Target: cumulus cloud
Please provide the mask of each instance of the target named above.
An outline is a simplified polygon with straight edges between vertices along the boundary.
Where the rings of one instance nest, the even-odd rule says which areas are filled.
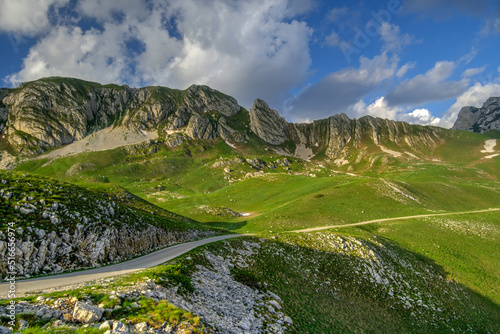
[[[407,113],[399,113],[396,119],[400,121],[404,121],[409,123],[423,125],[427,125],[440,126],[442,120],[438,117],[434,117],[429,110],[424,108],[425,109],[416,109],[411,112]]]
[[[486,100],[490,97],[496,97],[500,96],[500,84],[494,83],[489,83],[484,85],[480,83],[476,83],[475,85],[471,87],[465,92],[459,96],[454,104],[444,113],[441,121],[440,126],[448,128],[452,127],[457,118],[458,114],[462,107],[468,106],[481,107]]]
[[[267,99],[272,106],[278,104],[291,87],[300,87],[307,76],[311,61],[308,43],[312,32],[305,22],[294,19],[294,15],[303,14],[312,8],[306,1],[298,0],[226,1],[176,0],[150,3],[146,6],[142,1],[125,1],[118,6],[109,1],[97,0],[84,0],[75,8],[81,15],[101,22],[100,26],[86,30],[76,26],[56,27],[34,45],[24,60],[22,70],[7,78],[13,84],[50,75],[69,75],[102,82],[126,82],[136,85],[148,84],[184,88],[194,83],[209,85],[236,97],[240,103],[248,108],[256,97]],[[127,43],[135,44],[135,48],[130,48]]]
[[[379,97],[376,101],[369,105],[367,105],[361,100],[356,103],[349,108],[349,114],[357,118],[361,117],[365,115],[369,115],[375,117],[390,119],[395,119],[396,114],[401,110],[398,108],[392,107],[388,105],[384,97]]]
[[[36,0],[0,0],[0,32],[2,31],[17,34],[15,35],[34,36],[43,33],[50,27],[49,13],[53,10],[65,5],[70,2],[67,0],[46,0],[42,1]]]
[[[78,27],[59,27],[54,29],[42,40],[32,48],[23,63],[23,69],[19,72],[8,77],[9,81],[14,84],[21,82],[48,76],[68,76],[108,83],[113,82],[121,83],[126,73],[128,59],[123,56],[125,52],[123,43],[119,42],[124,39],[123,33],[118,29],[108,29],[103,32],[93,29],[85,31]]]
[[[387,94],[386,98],[388,103],[393,106],[400,105],[410,105],[423,104],[432,101],[441,101],[451,98],[455,98],[467,90],[468,80],[454,81],[447,81],[455,68],[455,63],[446,61],[436,62],[435,66],[424,74],[418,75],[411,79],[402,82],[393,90]]]
[[[441,119],[437,117],[434,117],[428,109],[416,109],[410,112],[405,111],[403,107],[394,107],[389,105],[384,97],[380,97],[376,101],[369,105],[367,105],[361,100],[349,108],[352,115],[356,117],[361,117],[365,115],[387,119],[402,121],[414,124],[439,126]]]
[[[350,68],[341,70],[330,74],[321,79],[318,83],[307,87],[295,98],[290,103],[287,115],[291,120],[303,119],[304,118],[315,119],[324,118],[340,112],[349,112],[353,110],[348,108],[355,104],[364,96],[378,86],[381,82],[394,76],[398,70],[398,57],[388,57],[387,53],[383,53],[371,59],[364,57],[360,57],[360,66],[357,68]]]

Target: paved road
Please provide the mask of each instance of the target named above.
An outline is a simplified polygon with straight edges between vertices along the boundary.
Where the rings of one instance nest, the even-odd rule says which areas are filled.
[[[373,223],[377,223],[390,221],[410,219],[417,218],[430,217],[439,216],[458,215],[480,213],[496,211],[500,211],[500,208],[491,208],[489,209],[472,211],[456,212],[449,213],[431,214],[427,214],[410,216],[390,218],[379,219],[349,224],[328,226],[311,228],[292,231],[297,233],[306,232],[311,232],[323,230],[327,229],[345,227],[365,225]]]
[[[123,263],[82,271],[24,280],[16,282],[15,288],[16,295],[64,286],[82,283],[98,279],[125,274],[151,267],[156,266],[179,256],[199,246],[217,241],[242,236],[239,233],[234,235],[228,235],[213,237],[192,242],[175,245]],[[4,299],[8,297],[10,283],[2,283],[0,286],[0,299]]]

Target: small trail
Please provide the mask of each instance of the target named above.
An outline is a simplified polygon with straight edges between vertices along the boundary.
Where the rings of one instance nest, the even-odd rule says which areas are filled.
[[[456,212],[445,213],[433,214],[427,214],[410,216],[390,218],[378,219],[349,224],[341,225],[336,225],[320,227],[311,228],[291,231],[297,233],[307,232],[311,232],[329,229],[334,228],[345,227],[358,226],[370,224],[391,221],[402,220],[418,218],[431,217],[439,216],[458,215],[470,214],[481,213],[487,212],[500,211],[500,208],[491,208],[489,209],[472,211]]]

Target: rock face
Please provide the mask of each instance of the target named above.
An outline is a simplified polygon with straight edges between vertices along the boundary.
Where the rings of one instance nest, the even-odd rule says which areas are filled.
[[[458,117],[452,129],[457,130],[466,130],[481,133],[492,130],[500,130],[500,97],[491,97],[483,104],[482,108],[478,108],[470,106],[465,107],[460,110]]]
[[[200,117],[208,111],[215,111],[226,117],[234,116],[239,113],[241,108],[235,99],[205,86],[194,85],[183,91],[160,87],[149,87],[134,89],[127,86],[108,85],[104,86],[99,84],[76,79],[52,77],[22,84],[16,89],[0,89],[0,135],[4,135],[15,153],[38,154],[49,148],[65,145],[81,139],[95,132],[111,126],[135,131],[154,130],[174,130],[191,123],[190,129],[193,139],[214,139],[218,134],[217,128],[210,128],[207,117]]]
[[[123,137],[131,138],[133,134],[150,133],[165,137],[165,144],[171,148],[181,145],[186,139],[212,141],[220,138],[232,146],[236,143],[247,143],[252,136],[260,138],[263,145],[272,145],[284,153],[307,159],[323,150],[328,158],[337,159],[349,142],[356,146],[363,138],[378,145],[382,141],[390,141],[398,145],[405,145],[414,150],[435,145],[439,140],[439,132],[434,128],[418,126],[366,116],[353,121],[343,113],[307,124],[297,124],[289,123],[262,100],[257,99],[249,112],[240,107],[235,99],[205,86],[194,85],[183,91],[162,87],[147,87],[135,89],[126,86],[104,85],[75,79],[54,77],[26,83],[15,89],[0,89],[0,135],[13,155],[28,155],[41,153],[50,148],[69,144],[104,129],[112,129],[114,134],[123,132]],[[487,102],[481,127],[492,129],[498,122],[498,99]],[[475,124],[482,114],[470,111],[467,124]]]
[[[288,136],[288,124],[284,118],[280,117],[279,113],[275,110],[270,109],[268,105],[264,101],[257,99],[254,103],[253,107],[250,110],[250,125],[251,129],[256,135],[269,144],[278,145],[284,143]]]
[[[289,123],[274,110],[271,110],[262,100],[256,100],[250,112],[250,123],[252,131],[260,138],[271,145],[279,145],[289,141],[293,142],[297,147],[296,151],[291,153],[299,156],[297,150],[306,149],[317,151],[324,149],[326,156],[332,159],[337,158],[348,143],[352,141],[356,147],[363,138],[370,140],[378,146],[381,141],[389,141],[399,145],[408,146],[414,150],[436,146],[440,141],[439,130],[435,128],[412,125],[404,122],[398,122],[390,120],[365,116],[357,120],[351,120],[344,114],[338,114],[325,119],[306,124],[297,124]]]

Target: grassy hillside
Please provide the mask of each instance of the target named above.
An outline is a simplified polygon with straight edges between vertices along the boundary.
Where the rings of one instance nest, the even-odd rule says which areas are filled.
[[[190,229],[208,229],[195,222],[157,207],[131,194],[120,187],[99,185],[86,187],[78,186],[48,178],[36,176],[24,173],[0,171],[0,212],[2,222],[14,222],[17,228],[40,228],[50,231],[55,229],[72,231],[86,216],[93,217],[98,207],[112,207],[113,214],[103,217],[103,223],[118,224],[136,223],[139,221],[167,229],[185,230]],[[58,217],[48,217],[47,212],[60,208]],[[2,224],[1,229],[7,229],[7,224]]]
[[[415,333],[488,332],[493,333],[499,331],[500,308],[488,299],[463,285],[454,282],[452,277],[437,263],[418,253],[411,252],[388,239],[359,230],[354,233],[325,232],[300,234],[279,234],[266,239],[246,239],[257,244],[251,252],[257,253],[251,257],[245,256],[249,246],[240,239],[229,240],[222,245],[207,245],[198,254],[208,251],[229,260],[233,254],[241,254],[248,267],[234,262],[233,276],[249,286],[271,291],[279,295],[284,301],[284,310],[294,321],[293,333]],[[207,265],[202,256],[195,259],[202,265]]]
[[[348,224],[383,218],[488,209],[500,206],[500,156],[486,158],[493,153],[482,152],[486,140],[499,137],[498,133],[480,134],[446,131],[445,140],[436,148],[397,157],[376,145],[347,146],[346,164],[324,160],[321,155],[309,161],[283,156],[251,142],[234,150],[222,141],[213,142],[191,141],[171,150],[160,141],[100,152],[85,153],[53,160],[41,159],[24,162],[16,170],[50,177],[76,184],[82,189],[110,197],[125,205],[183,224],[178,216],[185,216],[200,222],[206,227],[223,227],[234,231],[257,233],[261,249],[247,268],[234,269],[234,276],[254,287],[275,292],[283,298],[284,312],[294,320],[294,333],[394,332],[421,333],[450,332],[498,332],[500,320],[500,277],[498,255],[500,251],[500,214],[496,212],[412,219],[353,227],[337,228],[328,232],[301,234],[289,233],[295,229]],[[229,254],[228,247],[215,244],[194,252],[194,258],[205,264],[202,258],[204,249],[224,257]],[[224,244],[238,250],[241,240],[233,240]],[[401,147],[383,143],[386,150],[401,151]]]

